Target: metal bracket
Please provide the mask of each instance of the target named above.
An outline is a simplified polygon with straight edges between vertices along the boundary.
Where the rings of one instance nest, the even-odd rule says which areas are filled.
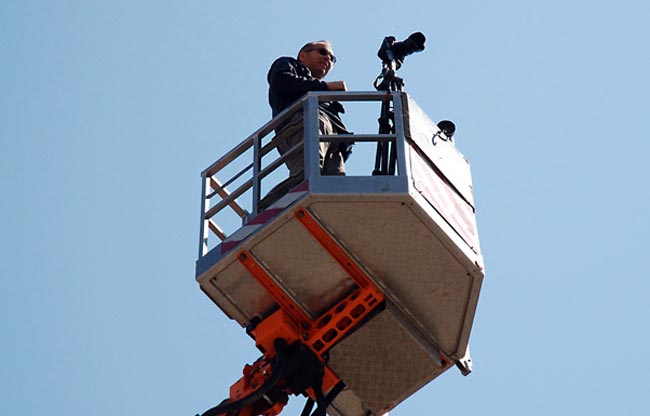
[[[462,358],[455,362],[456,365],[458,369],[459,369],[463,376],[465,376],[469,375],[472,371],[472,359],[471,359],[469,346],[468,344],[465,354]]]

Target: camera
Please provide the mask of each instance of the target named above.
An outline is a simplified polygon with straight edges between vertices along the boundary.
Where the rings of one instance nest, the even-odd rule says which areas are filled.
[[[389,36],[385,37],[377,54],[382,61],[383,65],[382,71],[375,81],[373,86],[379,91],[401,91],[404,84],[402,79],[396,76],[396,72],[401,66],[406,56],[416,52],[423,51],[426,38],[421,32],[415,32],[402,42],[396,42],[395,36]]]
[[[409,36],[406,40],[400,42],[396,42],[396,38],[392,36],[385,37],[377,54],[380,59],[386,64],[395,63],[395,69],[399,69],[401,66],[406,56],[416,52],[420,52],[424,50],[424,44],[426,39],[423,33],[419,32],[415,32]]]

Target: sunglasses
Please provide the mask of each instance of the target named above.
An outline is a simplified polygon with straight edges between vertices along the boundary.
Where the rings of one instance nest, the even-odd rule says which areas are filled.
[[[307,50],[307,52],[316,51],[322,56],[328,56],[332,62],[332,63],[336,63],[337,62],[337,58],[325,48],[321,47],[322,48],[316,48]]]

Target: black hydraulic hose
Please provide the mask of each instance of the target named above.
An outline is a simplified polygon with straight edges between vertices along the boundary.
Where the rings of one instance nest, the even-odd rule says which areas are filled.
[[[313,408],[314,404],[314,400],[310,397],[309,396],[302,411],[300,416],[309,416]]]
[[[201,416],[216,416],[226,414],[233,411],[239,410],[244,407],[253,404],[265,395],[270,390],[274,387],[281,378],[284,371],[281,364],[283,364],[278,355],[274,358],[273,367],[275,369],[271,375],[260,388],[249,395],[236,401],[223,403],[205,411]]]
[[[312,416],[326,416],[327,403],[322,389],[322,379],[317,384],[312,386],[313,391],[315,396],[317,407],[315,411],[313,412]]]
[[[273,372],[260,388],[249,395],[241,399],[234,402],[226,402],[212,408],[203,413],[201,416],[216,416],[239,410],[244,407],[252,404],[260,399],[277,384],[284,375],[286,362],[285,358],[286,342],[283,338],[279,338],[274,341],[274,345],[277,354],[274,358],[272,364]]]
[[[327,395],[325,399],[327,403],[328,406],[338,395],[345,387],[345,384],[341,381],[339,381],[330,391]]]
[[[345,387],[345,384],[340,380],[330,391],[324,398],[322,394],[322,390],[320,390],[320,395],[318,390],[314,387],[314,392],[317,397],[318,407],[311,416],[325,416],[327,409],[332,402]],[[304,414],[300,416],[305,416]]]

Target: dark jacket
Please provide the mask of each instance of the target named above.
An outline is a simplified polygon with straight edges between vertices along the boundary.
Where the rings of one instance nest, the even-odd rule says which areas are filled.
[[[274,61],[268,73],[267,78],[269,85],[269,103],[272,109],[272,115],[274,117],[309,91],[327,91],[328,89],[326,82],[313,77],[310,70],[296,59],[289,57],[282,57]],[[319,109],[328,116],[339,133],[345,134],[349,133],[346,129],[338,113],[344,113],[344,107],[338,102],[320,102]]]

